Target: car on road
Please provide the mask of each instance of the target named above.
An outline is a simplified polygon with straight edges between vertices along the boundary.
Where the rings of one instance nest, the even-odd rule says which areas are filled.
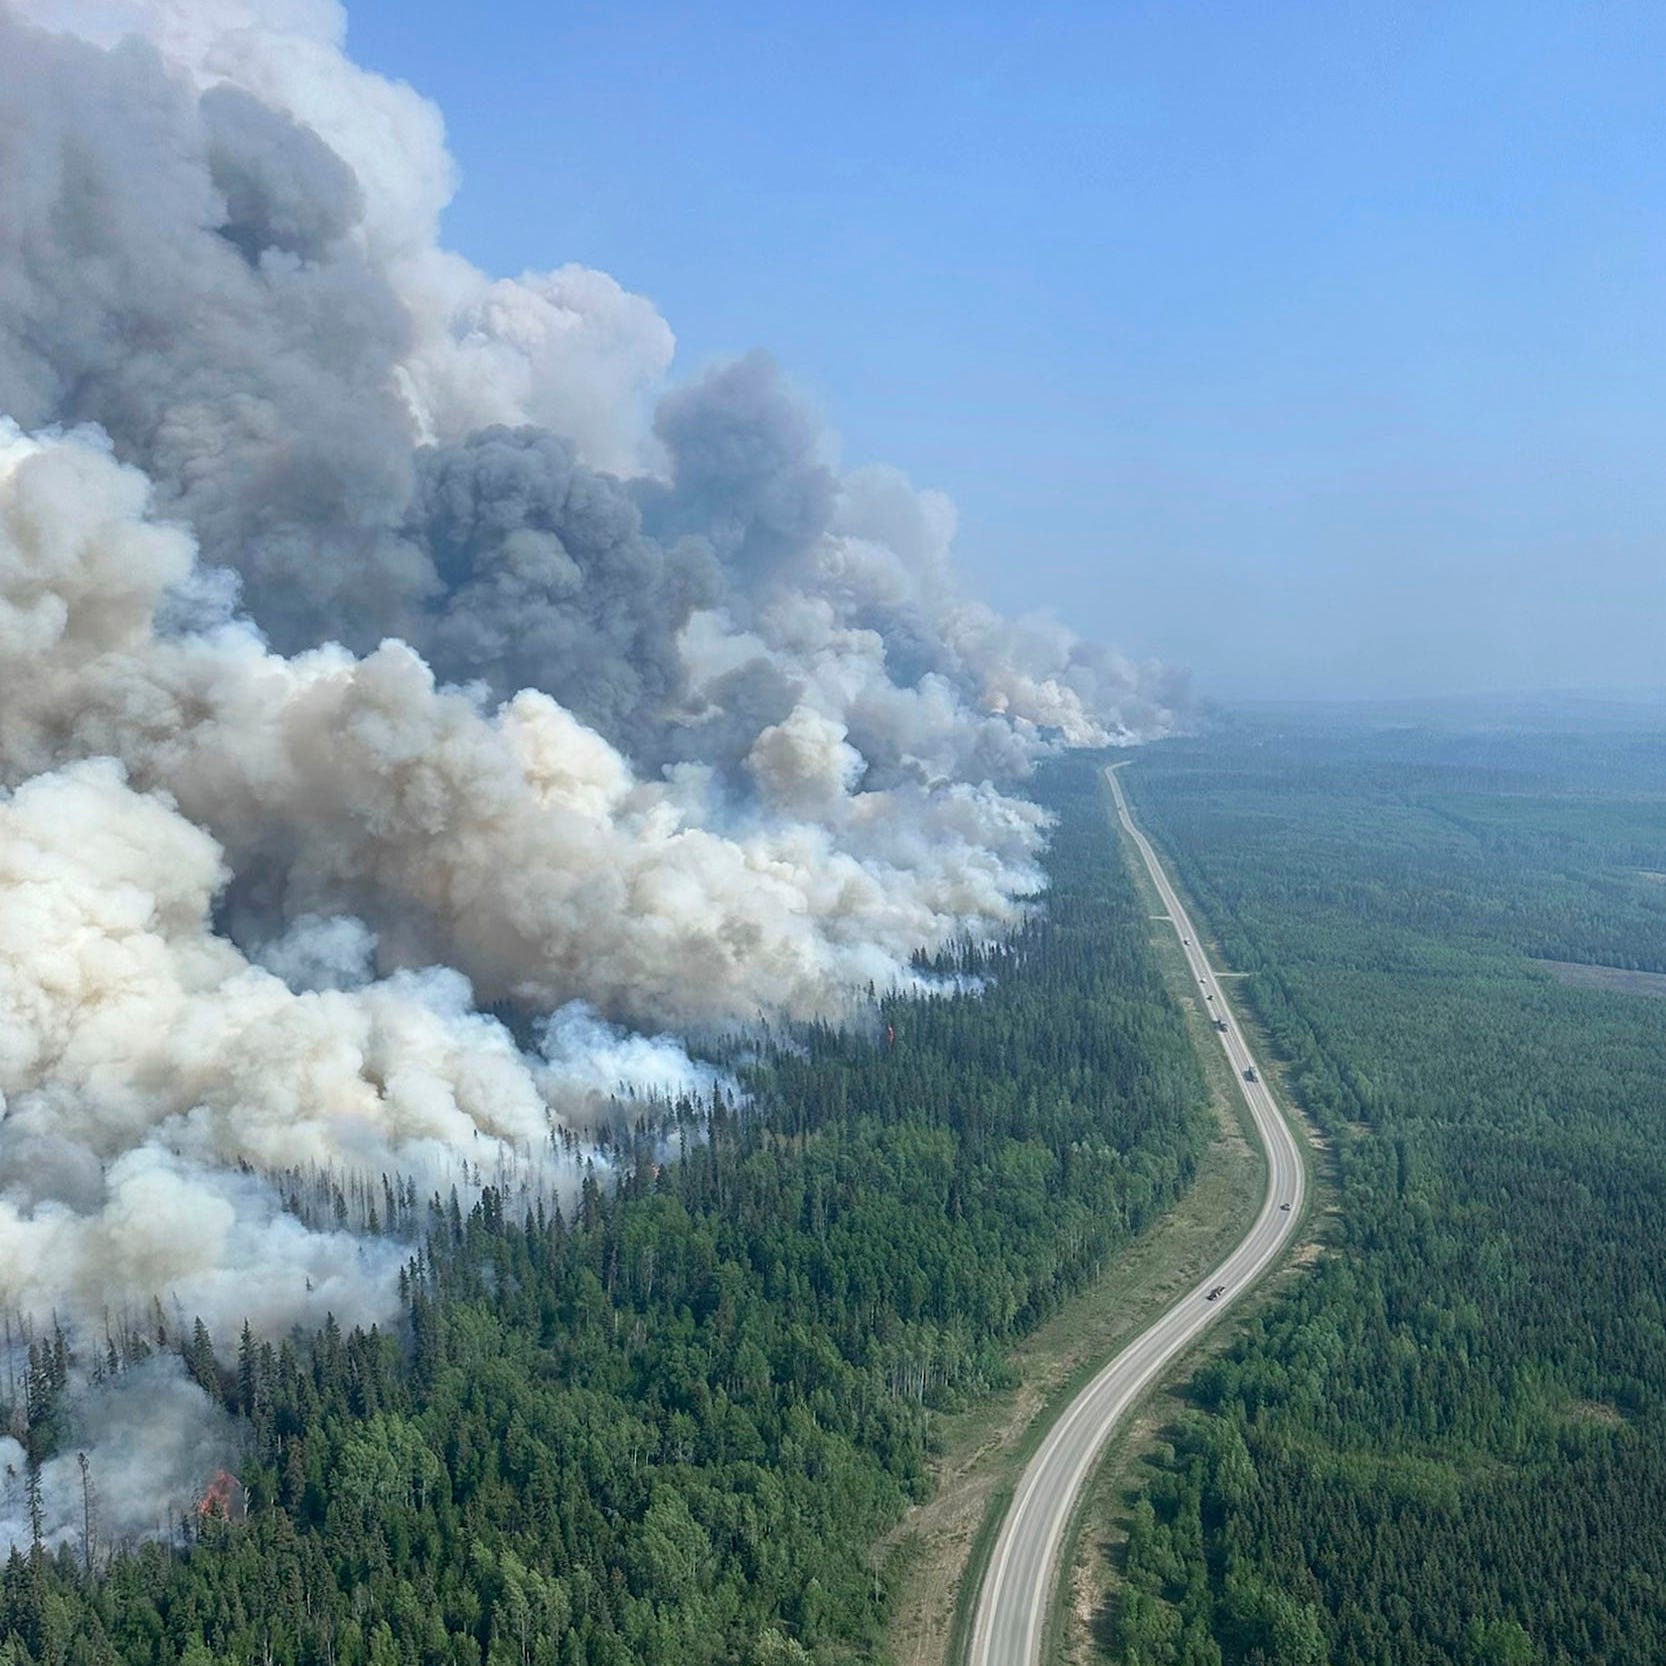
[[[1259,1079],[1255,1068],[1251,1066],[1244,1069],[1243,1074],[1244,1080],[1248,1082],[1255,1082]]]
[[[1290,1212],[1292,1208],[1292,1204],[1289,1202],[1285,1202],[1280,1205],[1281,1212]]]
[[[1212,1302],[1218,1299],[1224,1292],[1226,1287],[1223,1285],[1217,1285],[1209,1290],[1206,1297],[1207,1300]]]

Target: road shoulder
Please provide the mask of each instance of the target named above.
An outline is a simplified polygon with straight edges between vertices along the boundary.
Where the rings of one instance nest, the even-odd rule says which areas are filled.
[[[1223,1257],[1255,1218],[1265,1186],[1265,1161],[1224,1057],[1210,1044],[1208,1024],[1167,916],[1134,845],[1121,830],[1107,792],[1107,820],[1152,919],[1151,944],[1165,982],[1183,1013],[1203,1069],[1219,1131],[1203,1156],[1192,1188],[1149,1231],[1111,1260],[1101,1278],[1018,1344],[1009,1357],[1020,1385],[944,1419],[932,1497],[911,1511],[883,1547],[899,1580],[886,1656],[896,1666],[947,1666],[964,1652],[964,1632],[975,1590],[1015,1482],[1049,1428],[1096,1372]]]
[[[1265,1310],[1317,1259],[1331,1252],[1339,1212],[1332,1154],[1324,1137],[1299,1106],[1279,1057],[1240,994],[1233,994],[1233,1015],[1270,1078],[1307,1170],[1305,1214],[1274,1265],[1224,1322],[1208,1328],[1171,1366],[1130,1413],[1122,1430],[1112,1437],[1076,1513],[1060,1561],[1066,1573],[1054,1595],[1044,1658],[1049,1666],[1102,1666],[1116,1658],[1109,1649],[1110,1631],[1123,1586],[1124,1555],[1134,1502],[1143,1493],[1145,1476],[1183,1417],[1195,1410],[1186,1387],[1204,1361],[1231,1348],[1247,1322]],[[1254,1143],[1248,1112],[1209,1033],[1208,1020],[1199,1015],[1190,973],[1175,951],[1178,974],[1186,986],[1189,1027],[1214,1089],[1217,1065],[1244,1137]],[[1217,966],[1220,952],[1203,913],[1171,865],[1165,862],[1170,881]],[[1122,833],[1124,849],[1154,914],[1163,905],[1131,840]],[[1221,969],[1216,976],[1223,982],[1243,975]]]

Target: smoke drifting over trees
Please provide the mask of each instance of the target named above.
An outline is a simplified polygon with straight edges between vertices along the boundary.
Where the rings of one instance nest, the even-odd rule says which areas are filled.
[[[711,1085],[670,1034],[841,1011],[867,985],[907,984],[914,951],[1012,926],[1035,891],[1043,817],[1009,788],[1051,746],[1138,741],[1172,727],[1183,687],[1043,622],[1009,623],[958,592],[950,558],[953,507],[887,468],[838,473],[815,420],[760,354],[662,394],[674,339],[650,302],[581,267],[494,281],[436,243],[436,219],[453,186],[438,114],[416,94],[353,66],[329,0],[246,6],[234,0],[0,0],[0,1007],[0,1306],[88,1317],[160,1296],[228,1341],[245,1317],[267,1334],[325,1314],[370,1321],[393,1310],[394,1248],[299,1220],[269,1177],[305,1165],[439,1177],[455,1162],[536,1164],[616,1086],[662,1093]],[[476,1001],[555,1019],[531,1056]],[[156,1414],[185,1415],[191,1387],[169,1378]]]

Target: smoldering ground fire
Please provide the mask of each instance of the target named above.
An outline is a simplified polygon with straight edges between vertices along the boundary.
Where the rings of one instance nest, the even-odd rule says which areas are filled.
[[[1044,817],[1009,787],[1051,746],[1137,741],[1173,727],[1184,687],[1042,621],[1005,622],[956,587],[952,506],[888,468],[838,472],[816,420],[761,355],[662,393],[674,341],[652,304],[580,266],[494,281],[437,243],[436,221],[454,181],[433,107],[348,61],[334,5],[0,0],[0,777],[0,1303],[76,1321],[159,1296],[216,1335],[391,1314],[398,1246],[302,1222],[266,1176],[304,1164],[429,1174],[451,1160],[533,1162],[619,1082],[708,1085],[673,1034],[842,1011],[869,986],[908,985],[914,952],[1011,927],[1036,895]],[[201,1395],[156,1367],[131,1385],[160,1415],[207,1416]],[[476,1002],[566,1016],[533,1055]],[[83,1400],[90,1440],[113,1414],[113,1389]]]

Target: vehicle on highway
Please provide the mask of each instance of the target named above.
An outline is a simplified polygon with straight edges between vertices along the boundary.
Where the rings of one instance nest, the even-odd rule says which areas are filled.
[[[1291,1202],[1285,1202],[1280,1205],[1281,1212],[1290,1212],[1292,1208]]]
[[[1215,1021],[1215,1025],[1218,1030],[1223,1032],[1227,1031],[1228,1027],[1227,1020],[1223,1017],[1217,1017]]]
[[[1204,1312],[1188,1296],[1132,1339],[1086,1385],[1044,1437],[1020,1477],[992,1544],[988,1569],[973,1611],[967,1666],[1041,1666],[1070,1521],[1112,1435],[1142,1397],[1199,1334],[1224,1319],[1223,1303],[1235,1288],[1250,1288],[1273,1264],[1294,1231],[1294,1221],[1273,1208],[1260,1215],[1230,1257],[1233,1285],[1204,1286]],[[1267,1156],[1265,1203],[1304,1199],[1306,1177],[1294,1136],[1267,1091],[1244,1096],[1256,1138]],[[1191,926],[1156,853],[1133,820],[1121,788],[1118,768],[1107,770],[1121,825],[1133,841],[1179,936]],[[1206,993],[1216,978],[1200,947],[1188,962]],[[1230,1016],[1224,1004],[1210,1011],[1210,1019]]]
[[[1255,1082],[1259,1079],[1255,1068],[1252,1066],[1246,1068],[1243,1072],[1244,1079],[1248,1082]]]

